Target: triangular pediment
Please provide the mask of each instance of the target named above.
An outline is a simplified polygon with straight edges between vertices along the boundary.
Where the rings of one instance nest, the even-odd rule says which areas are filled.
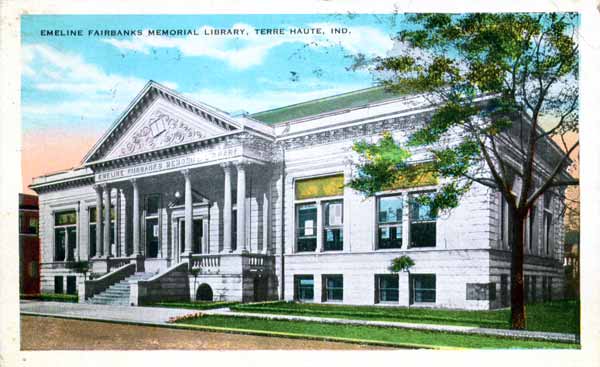
[[[114,148],[103,158],[108,160],[151,151],[191,142],[228,132],[200,116],[195,116],[165,100],[156,99],[124,135],[116,141]]]
[[[151,81],[146,87],[136,98],[121,117],[100,140],[84,158],[83,163],[91,163],[101,161],[106,161],[158,150],[201,140],[227,133],[240,127],[228,119],[225,113],[201,104],[189,102],[177,94]]]

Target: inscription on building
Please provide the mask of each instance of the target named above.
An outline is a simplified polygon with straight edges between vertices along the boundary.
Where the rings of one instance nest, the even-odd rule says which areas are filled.
[[[213,161],[217,161],[225,159],[229,159],[242,156],[242,146],[234,146],[236,147],[219,148],[198,152],[187,156],[162,160],[133,166],[96,173],[95,178],[95,182],[101,182],[129,177],[133,177],[147,174],[173,170],[178,168],[191,166]]]

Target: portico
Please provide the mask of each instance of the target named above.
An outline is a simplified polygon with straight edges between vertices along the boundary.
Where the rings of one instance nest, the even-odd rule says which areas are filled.
[[[101,173],[96,174],[98,184],[94,185],[96,200],[94,207],[96,213],[102,213],[96,225],[95,244],[101,244],[94,250],[91,243],[86,244],[95,270],[121,265],[134,259],[143,263],[146,270],[157,271],[201,255],[232,254],[268,254],[269,248],[266,236],[256,237],[258,230],[264,231],[268,224],[263,221],[267,219],[263,214],[260,222],[249,223],[252,211],[264,213],[269,203],[267,182],[258,174],[265,171],[266,163],[240,156],[235,156],[218,162],[164,171],[158,170],[147,174],[102,180],[103,177],[113,177],[109,166]],[[125,167],[118,170],[130,170]]]

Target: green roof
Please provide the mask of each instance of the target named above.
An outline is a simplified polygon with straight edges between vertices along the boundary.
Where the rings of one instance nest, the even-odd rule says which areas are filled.
[[[261,112],[249,116],[266,124],[272,124],[338,110],[343,109],[361,107],[376,102],[399,97],[404,95],[400,93],[387,91],[380,86],[350,92],[305,102]]]

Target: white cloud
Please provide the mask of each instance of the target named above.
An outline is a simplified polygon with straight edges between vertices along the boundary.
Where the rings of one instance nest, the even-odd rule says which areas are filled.
[[[95,65],[88,63],[78,54],[60,51],[50,46],[39,44],[23,45],[23,75],[33,92],[42,92],[61,96],[62,102],[43,102],[37,101],[23,105],[23,115],[27,122],[32,122],[38,126],[70,121],[81,121],[102,124],[102,128],[106,127],[126,106],[130,101],[143,87],[147,81],[139,78],[108,73]],[[171,88],[177,88],[176,83],[164,82]]]
[[[308,26],[314,28],[321,27],[325,34],[312,34],[308,35],[300,34],[269,35],[267,36],[257,35],[254,27],[247,24],[235,24],[231,28],[245,31],[243,36],[225,35],[204,35],[205,31],[214,31],[213,27],[204,26],[198,29],[199,35],[190,35],[185,37],[149,36],[147,30],[143,31],[143,35],[123,40],[113,38],[102,40],[123,51],[134,51],[149,54],[152,49],[163,48],[176,48],[185,56],[205,56],[226,62],[232,67],[238,69],[244,69],[261,64],[269,51],[273,48],[288,43],[301,43],[311,47],[319,47],[338,46],[342,47],[351,53],[362,53],[383,56],[393,46],[393,42],[388,35],[378,29],[365,26],[349,27],[349,34],[331,34],[329,30],[335,27],[339,28],[344,26],[334,23],[315,23]]]

